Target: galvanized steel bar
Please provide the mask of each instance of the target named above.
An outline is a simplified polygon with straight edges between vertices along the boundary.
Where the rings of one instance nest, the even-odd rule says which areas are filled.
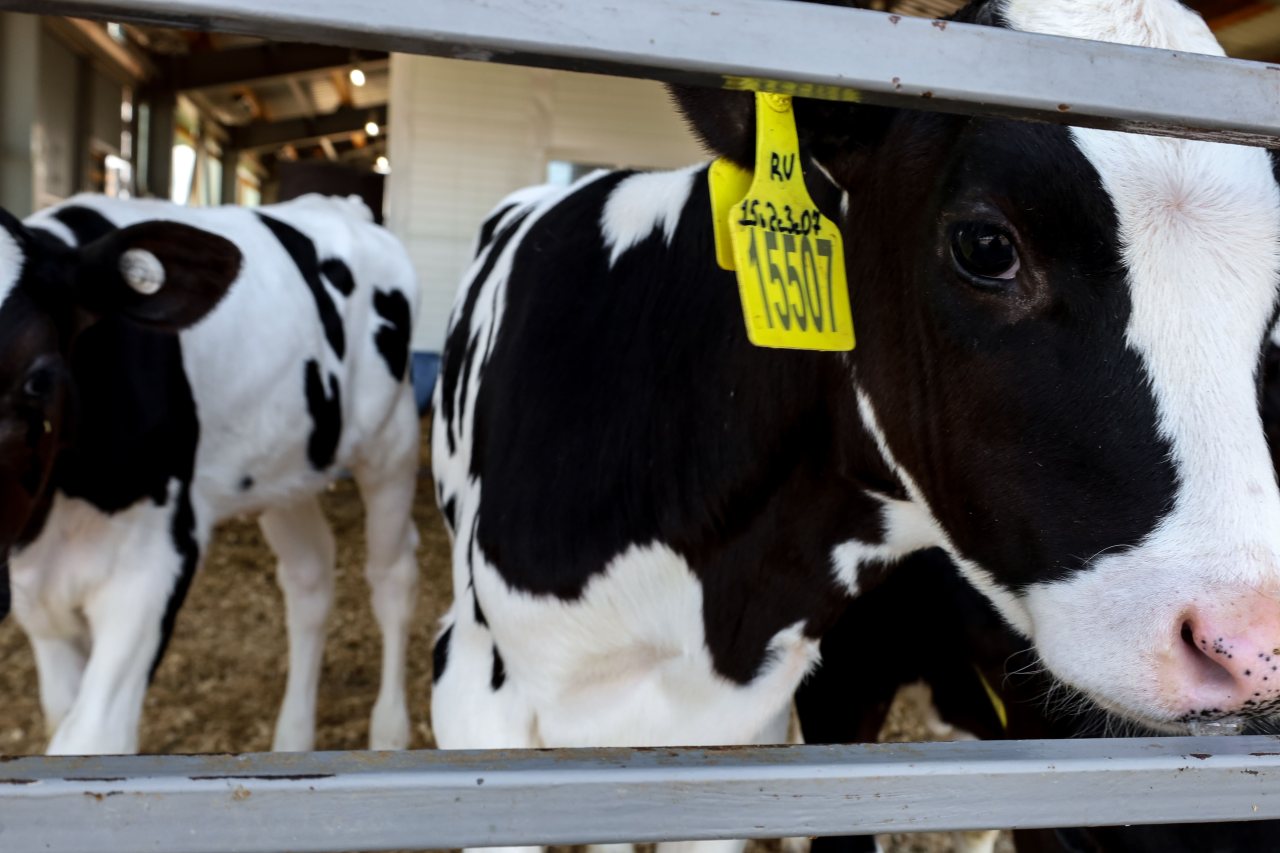
[[[1280,66],[1021,33],[783,0],[615,0],[590,4],[565,0],[268,0],[0,0],[0,10],[59,14],[242,33],[274,38],[606,73],[712,86],[775,88],[835,99],[859,97],[869,103],[991,115],[1273,146],[1280,145]]]
[[[1268,737],[1235,737],[701,749],[616,749],[483,752],[323,753],[289,755],[20,758],[0,762],[0,850],[202,853],[416,849],[495,845],[767,837],[1007,827],[1029,827],[1280,818],[1280,740]]]

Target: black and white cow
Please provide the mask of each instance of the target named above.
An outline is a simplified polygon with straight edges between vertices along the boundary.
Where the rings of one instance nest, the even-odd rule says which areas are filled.
[[[416,483],[418,423],[406,367],[418,286],[405,250],[357,201],[312,196],[254,211],[239,208],[187,209],[161,202],[79,197],[20,222],[0,213],[0,494],[16,616],[33,645],[52,753],[135,752],[143,697],[215,522],[234,514],[260,511],[263,532],[278,557],[290,642],[288,681],[273,743],[278,750],[311,748],[325,624],[333,598],[334,542],[315,496],[341,468],[353,472],[367,505],[368,579],[383,638],[383,680],[373,715],[371,743],[380,748],[403,748],[410,734],[404,687],[407,637],[417,580],[416,533],[409,515]]]
[[[704,166],[669,173],[599,172],[566,189],[531,192],[501,207],[463,288],[445,347],[432,442],[439,501],[454,533],[454,600],[438,642],[433,724],[442,747],[714,744],[780,741],[793,691],[818,658],[818,640],[871,574],[920,549],[942,547],[1060,680],[1104,708],[1164,732],[1184,731],[1191,720],[1272,715],[1280,699],[1280,498],[1258,412],[1258,371],[1280,284],[1280,192],[1269,154],[1261,149],[826,102],[796,102],[810,192],[843,231],[858,348],[847,355],[762,350],[747,343],[734,277],[716,267]],[[985,0],[959,12],[958,20],[1051,34],[1221,54],[1206,24],[1175,0]],[[714,151],[749,165],[755,136],[751,94],[701,90],[676,93],[693,126]]]

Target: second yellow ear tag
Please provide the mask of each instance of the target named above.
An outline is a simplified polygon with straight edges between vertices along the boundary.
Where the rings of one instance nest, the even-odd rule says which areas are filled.
[[[837,227],[818,210],[805,187],[791,98],[785,95],[756,93],[757,146],[754,176],[723,159],[713,164],[709,179],[716,235],[717,261],[723,269],[735,269],[750,342],[761,347],[826,351],[849,351],[855,344],[841,236]]]

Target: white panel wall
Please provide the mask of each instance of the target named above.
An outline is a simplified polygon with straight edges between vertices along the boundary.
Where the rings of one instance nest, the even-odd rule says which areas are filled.
[[[547,164],[553,160],[616,166],[665,168],[684,165],[705,158],[657,83],[394,54],[391,61],[390,174],[387,191],[387,223],[407,245],[421,280],[424,294],[413,346],[419,350],[440,350],[447,317],[458,282],[470,260],[475,235],[486,214],[507,192],[545,180]]]

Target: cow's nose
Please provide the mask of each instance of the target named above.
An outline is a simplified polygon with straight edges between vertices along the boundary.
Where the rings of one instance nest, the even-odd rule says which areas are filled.
[[[1280,600],[1272,596],[1252,594],[1217,607],[1193,607],[1184,612],[1179,624],[1180,642],[1176,643],[1170,667],[1163,682],[1171,705],[1192,716],[1214,716],[1248,712],[1273,705],[1280,697]]]

